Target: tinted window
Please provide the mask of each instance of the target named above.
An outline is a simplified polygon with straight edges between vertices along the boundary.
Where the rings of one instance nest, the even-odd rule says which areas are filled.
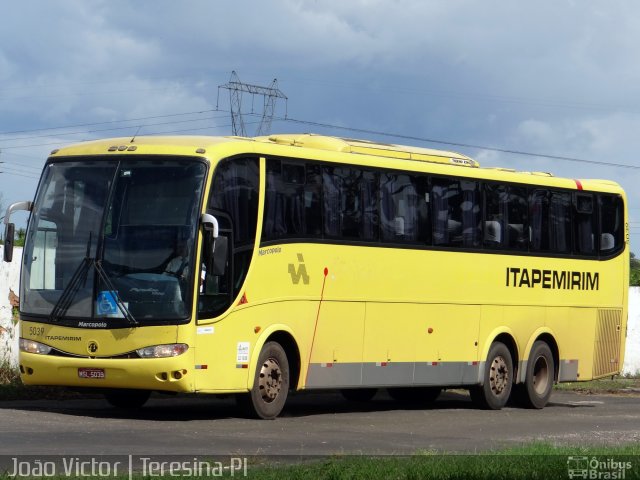
[[[592,255],[596,253],[596,238],[595,233],[597,230],[597,209],[595,208],[594,195],[585,193],[576,193],[574,197],[574,248],[576,253],[586,255]]]
[[[479,246],[481,237],[480,218],[480,199],[478,183],[473,181],[448,179],[438,179],[433,180],[432,189],[433,241],[434,245],[474,247]]]
[[[258,200],[258,182],[259,174],[258,163],[256,159],[234,159],[221,162],[217,167],[212,186],[209,207],[221,211],[232,217],[235,246],[254,244],[257,224]]]
[[[337,237],[345,239],[359,239],[365,241],[373,241],[378,240],[378,188],[376,175],[372,172],[349,167],[342,167],[324,166],[323,171],[323,202],[324,234],[329,237]]]
[[[612,195],[600,195],[600,220],[601,224],[600,247],[600,253],[604,255],[613,253],[623,247],[624,237],[624,214],[623,203],[621,197]]]
[[[381,238],[383,242],[405,242],[425,244],[429,239],[428,181],[426,177],[417,177],[401,173],[386,173],[380,175],[380,200]]]
[[[550,197],[549,214],[549,247],[551,251],[561,253],[569,253],[571,249],[571,195],[566,192],[552,192]]]
[[[313,164],[296,163],[277,160],[267,160],[267,181],[265,201],[265,211],[263,231],[263,239],[268,240],[284,238],[320,237],[322,232],[321,199],[322,186],[321,167]]]

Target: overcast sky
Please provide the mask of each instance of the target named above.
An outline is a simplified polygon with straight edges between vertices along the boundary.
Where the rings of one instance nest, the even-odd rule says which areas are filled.
[[[273,121],[272,132],[312,132],[455,150],[476,158],[482,165],[546,171],[572,178],[606,178],[621,182],[629,197],[633,249],[640,252],[640,160],[640,1],[548,0],[527,1],[459,0],[297,0],[282,1],[270,0],[128,0],[5,0],[0,11],[0,157],[0,188],[4,204],[33,197],[39,172],[49,151],[59,146],[93,138],[163,133],[231,135],[228,90],[220,91],[220,112],[215,112],[219,85],[226,83],[235,69],[243,82],[267,86],[274,78],[288,98],[288,118],[364,130],[359,132],[280,120]],[[418,138],[634,166],[627,168],[568,161],[376,135],[378,131]],[[276,117],[285,116],[284,104],[278,105]],[[253,135],[255,124],[248,124],[248,134]],[[261,98],[256,98],[255,110],[259,112]]]

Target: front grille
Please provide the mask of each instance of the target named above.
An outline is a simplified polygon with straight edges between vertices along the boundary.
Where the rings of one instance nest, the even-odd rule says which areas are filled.
[[[134,359],[141,358],[136,351],[129,352],[124,354],[111,356],[103,356],[95,357],[87,355],[82,355],[74,354],[66,352],[52,348],[52,349],[49,355],[54,356],[62,357],[79,358],[89,358],[112,359]]]

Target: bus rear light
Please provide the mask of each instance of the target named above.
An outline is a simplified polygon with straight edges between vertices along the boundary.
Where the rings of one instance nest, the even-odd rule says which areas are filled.
[[[19,343],[19,347],[21,351],[29,353],[46,355],[51,352],[52,347],[38,342],[37,341],[21,338]]]
[[[136,350],[137,354],[142,358],[162,358],[173,357],[178,356],[184,353],[188,350],[188,345],[184,344],[166,344],[164,345],[159,345],[146,347]]]

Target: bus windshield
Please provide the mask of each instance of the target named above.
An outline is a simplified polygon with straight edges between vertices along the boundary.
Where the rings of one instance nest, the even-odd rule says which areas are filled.
[[[155,156],[117,159],[75,158],[47,164],[33,209],[33,216],[29,224],[23,260],[22,314],[28,316],[47,317],[49,321],[79,326],[125,327],[130,325],[124,319],[144,324],[165,323],[187,321],[191,311],[197,227],[206,166],[195,158]]]

